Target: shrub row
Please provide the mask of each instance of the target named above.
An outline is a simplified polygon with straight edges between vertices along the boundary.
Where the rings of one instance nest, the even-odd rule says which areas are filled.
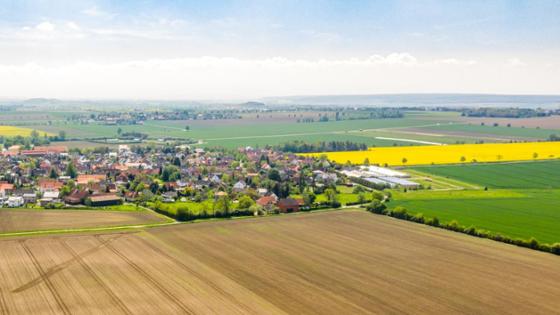
[[[174,213],[163,208],[155,206],[153,209],[156,212],[174,219],[178,221],[191,221],[199,219],[220,218],[225,218],[241,216],[252,216],[255,214],[251,211],[247,210],[231,210],[227,212],[220,211],[216,211],[213,213],[209,213],[205,211],[200,212],[196,213],[191,210],[187,208],[180,208]]]
[[[460,224],[455,220],[445,223],[441,223],[437,217],[425,217],[422,213],[412,214],[408,213],[406,209],[402,207],[397,207],[393,209],[387,209],[383,207],[368,207],[367,210],[373,213],[385,215],[400,219],[428,225],[449,230],[466,234],[478,237],[485,238],[505,243],[541,251],[548,252],[553,254],[560,255],[560,243],[549,244],[541,243],[533,237],[527,240],[516,238],[514,238],[485,230],[477,228],[473,226],[466,227]]]

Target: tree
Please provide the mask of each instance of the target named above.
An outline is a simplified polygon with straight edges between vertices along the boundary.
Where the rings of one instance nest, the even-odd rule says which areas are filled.
[[[254,200],[252,199],[248,196],[245,195],[238,199],[238,209],[242,210],[246,210],[248,209],[255,204]]]
[[[367,166],[367,165],[371,165],[370,164],[369,158],[365,158],[363,164]]]
[[[122,128],[119,127],[117,130],[117,134],[120,136],[122,133]]]
[[[330,188],[326,189],[324,193],[327,198],[329,204],[333,207],[340,207],[340,202],[338,201],[338,197],[336,191],[333,189]]]
[[[372,191],[372,198],[373,200],[377,200],[381,202],[383,201],[385,197],[384,194],[379,191]]]
[[[460,160],[461,162],[465,162],[466,161],[466,157],[465,156],[461,156]]]
[[[404,165],[408,162],[407,158],[403,158],[402,160],[402,164]]]
[[[35,139],[39,138],[39,132],[38,134],[37,130],[32,130],[30,135],[32,139]]]
[[[167,167],[166,165],[162,171],[161,178],[164,181],[172,181],[177,180],[178,176],[179,178],[180,176],[178,172],[178,168],[176,166],[172,165],[168,165]]]
[[[386,208],[385,204],[381,203],[379,200],[375,199],[373,201],[366,206],[366,210],[373,213],[382,214]]]
[[[366,199],[365,194],[362,192],[361,191],[358,195],[358,203],[361,204],[365,203]]]
[[[186,125],[185,128],[186,131],[189,131],[190,130],[190,126],[188,125]]]
[[[62,131],[59,131],[58,136],[59,140],[65,140],[66,138],[66,132],[64,130],[60,130]]]
[[[76,178],[77,176],[77,171],[75,166],[72,161],[67,166],[66,170],[65,171],[65,175],[70,177],[72,178]]]
[[[537,159],[538,157],[538,153],[534,152],[536,153],[533,153],[533,159]]]
[[[179,207],[177,210],[175,218],[179,221],[187,221],[190,219],[191,215],[190,210],[186,207]]]
[[[229,216],[230,212],[230,205],[229,198],[227,197],[220,197],[214,204],[214,213],[220,215],[222,215],[226,217]]]
[[[49,178],[54,179],[55,179],[59,176],[58,175],[55,169],[53,168],[50,169]]]
[[[278,170],[274,169],[271,169],[268,174],[268,177],[270,180],[279,181],[281,180],[281,178]]]
[[[302,196],[302,197],[306,206],[310,206],[315,202],[316,196],[313,192],[304,192]]]

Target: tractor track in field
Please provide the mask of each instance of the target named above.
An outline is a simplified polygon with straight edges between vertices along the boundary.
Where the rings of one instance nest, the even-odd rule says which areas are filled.
[[[126,314],[133,314],[126,306],[110,288],[103,281],[95,272],[83,259],[84,254],[78,254],[69,246],[65,240],[61,240],[60,242],[63,247],[73,256],[74,260],[78,262],[82,268],[88,272],[88,273],[94,280],[110,297],[115,304]],[[111,239],[112,240],[121,236],[116,237]]]
[[[22,247],[32,262],[35,268],[40,275],[40,280],[44,281],[53,297],[55,298],[56,302],[62,313],[67,314],[71,314],[68,307],[64,302],[62,298],[56,290],[47,273],[44,271],[36,257],[25,243],[25,239],[19,242]],[[18,292],[17,288],[14,292]]]
[[[163,294],[168,300],[172,302],[178,307],[186,314],[195,314],[195,312],[191,309],[182,303],[179,298],[174,295],[162,285],[148,273],[135,263],[123,254],[110,244],[105,247],[119,257],[137,272],[145,279],[155,288]],[[103,240],[99,234],[94,237],[101,243],[103,243]]]

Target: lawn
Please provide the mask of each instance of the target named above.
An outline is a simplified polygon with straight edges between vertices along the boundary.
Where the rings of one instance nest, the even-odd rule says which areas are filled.
[[[560,160],[554,160],[550,161],[517,163],[489,164],[463,165],[441,166],[415,167],[412,169],[426,173],[488,187],[495,188],[560,188]]]

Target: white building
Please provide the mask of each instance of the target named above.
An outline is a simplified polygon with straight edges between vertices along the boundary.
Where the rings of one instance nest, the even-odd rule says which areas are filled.
[[[6,202],[6,203],[8,207],[20,207],[24,205],[24,198],[21,196],[12,196],[11,198],[10,196]]]

